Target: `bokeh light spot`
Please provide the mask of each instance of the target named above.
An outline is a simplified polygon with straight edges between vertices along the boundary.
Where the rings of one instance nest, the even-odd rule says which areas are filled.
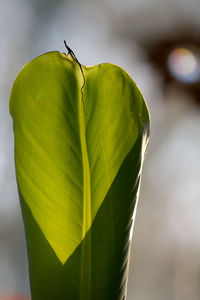
[[[190,50],[186,48],[174,48],[169,55],[168,60],[168,65],[169,71],[171,74],[175,79],[184,83],[192,83],[196,82],[200,80],[200,67],[199,58],[195,53]]]

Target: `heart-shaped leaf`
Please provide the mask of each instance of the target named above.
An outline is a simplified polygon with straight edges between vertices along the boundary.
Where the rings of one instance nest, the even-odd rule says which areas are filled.
[[[10,111],[13,119],[15,138],[15,152],[16,174],[27,236],[32,292],[33,300],[78,299],[123,299],[125,291],[123,278],[125,273],[132,215],[137,198],[141,169],[149,133],[149,117],[146,105],[140,92],[128,74],[119,67],[111,64],[103,64],[91,67],[81,66],[70,54],[67,56],[58,52],[49,52],[35,59],[23,68],[15,80],[10,99]],[[55,280],[54,273],[58,276]]]

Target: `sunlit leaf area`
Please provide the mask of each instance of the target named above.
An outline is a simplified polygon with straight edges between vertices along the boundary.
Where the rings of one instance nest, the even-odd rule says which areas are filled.
[[[46,53],[34,59],[21,70],[14,83],[10,98],[10,112],[13,118],[16,175],[25,228],[29,261],[31,295],[33,300],[76,299],[84,300],[97,299],[125,299],[126,287],[132,224],[132,218],[137,206],[142,167],[149,137],[150,120],[148,110],[142,95],[134,82],[126,72],[118,66],[108,63],[90,67],[81,66],[70,49],[68,55],[54,51]]]
[[[14,167],[14,147],[13,124],[9,111],[9,96],[16,76],[22,67],[34,58],[49,51],[68,52],[63,43],[65,39],[83,66],[92,66],[108,62],[122,67],[133,79],[142,92],[150,111],[151,119],[151,137],[142,174],[142,181],[133,234],[130,258],[127,300],[189,300],[200,300],[199,284],[200,280],[200,243],[199,236],[200,228],[199,211],[200,141],[199,135],[200,121],[200,39],[199,35],[200,25],[199,13],[200,5],[197,1],[170,1],[152,0],[120,1],[116,0],[100,1],[60,0],[56,1],[22,0],[15,1],[9,0],[1,3],[0,15],[1,23],[1,40],[0,55],[1,59],[0,78],[0,228],[0,300],[30,300],[30,292],[25,237]],[[67,259],[59,249],[57,255],[63,264]],[[29,87],[31,92],[36,88],[33,80]],[[55,189],[52,182],[47,188],[46,192]],[[101,191],[105,194],[106,189],[105,184]],[[111,113],[117,113],[114,106]],[[38,94],[38,104],[42,95]],[[37,123],[32,125],[37,129]],[[36,172],[36,166],[32,166]]]

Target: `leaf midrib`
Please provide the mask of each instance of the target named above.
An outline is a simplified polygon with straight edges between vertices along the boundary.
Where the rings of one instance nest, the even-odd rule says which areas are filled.
[[[83,181],[83,211],[82,234],[82,240],[84,240],[82,246],[81,274],[81,285],[80,300],[86,300],[90,299],[91,291],[91,242],[90,235],[86,240],[85,237],[91,226],[92,219],[91,212],[91,183],[90,168],[88,156],[88,152],[86,139],[85,128],[85,113],[83,101],[82,97],[83,93],[82,89],[84,82],[83,74],[81,70],[79,65],[75,62],[77,70],[78,82],[83,82],[83,83],[78,90],[78,120],[79,126],[80,142],[82,159]]]

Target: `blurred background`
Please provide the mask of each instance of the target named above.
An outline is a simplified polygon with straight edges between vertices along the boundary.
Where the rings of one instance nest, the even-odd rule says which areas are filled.
[[[0,0],[0,35],[1,39],[0,50],[0,222],[0,300],[25,300],[29,293],[28,270],[23,227],[16,186],[13,153],[13,142],[12,121],[8,111],[10,91],[15,77],[23,65],[27,63],[33,58],[45,52],[55,50],[66,52],[63,41],[65,39],[83,65],[89,65],[110,62],[121,66],[132,76],[145,96],[151,115],[151,136],[147,158],[144,165],[141,191],[132,243],[128,290],[128,300],[200,300],[200,190],[199,186],[200,168],[200,2],[196,0],[133,0],[104,0],[98,1],[92,0],[42,0]]]

